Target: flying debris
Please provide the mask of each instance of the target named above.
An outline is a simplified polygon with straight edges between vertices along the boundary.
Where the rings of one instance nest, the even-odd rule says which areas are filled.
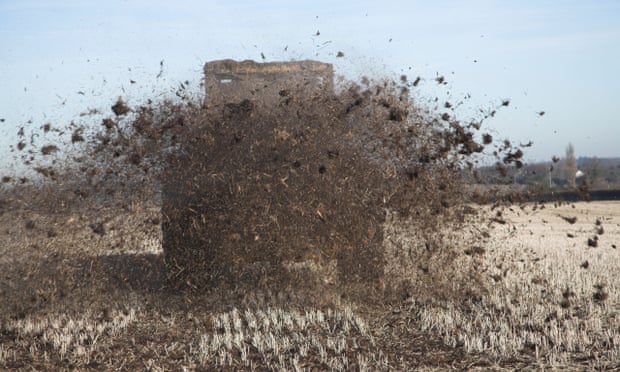
[[[163,58],[160,62],[160,70],[157,76],[156,77],[156,78],[160,78],[163,74],[163,68],[164,62]]]
[[[560,216],[561,218],[570,224],[575,224],[577,221],[577,217],[573,216]]]
[[[109,118],[105,118],[104,120],[103,118],[102,125],[104,126],[109,130],[115,127],[116,127],[116,123],[113,120]]]
[[[598,236],[595,236],[591,238],[588,238],[587,243],[588,247],[590,247],[594,248],[598,247]]]
[[[58,151],[58,147],[54,145],[46,145],[41,148],[41,153],[44,155],[49,155],[57,151]]]
[[[111,108],[117,117],[118,116],[124,115],[130,112],[131,110],[127,105],[122,99],[120,96],[117,101]]]
[[[596,232],[598,235],[602,235],[604,234],[604,230],[603,226],[597,226],[596,228]]]

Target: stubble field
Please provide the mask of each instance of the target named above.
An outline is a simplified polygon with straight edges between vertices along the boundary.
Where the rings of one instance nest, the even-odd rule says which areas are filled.
[[[547,368],[569,369],[578,368],[597,369],[618,368],[620,357],[619,283],[620,202],[582,202],[573,204],[534,204],[506,207],[476,207],[480,213],[466,231],[486,237],[482,243],[470,244],[463,236],[453,239],[457,251],[462,252],[455,262],[465,271],[473,266],[486,290],[452,300],[442,297],[408,298],[373,304],[355,302],[336,290],[309,296],[292,290],[247,292],[239,288],[215,288],[205,293],[177,292],[167,287],[161,245],[161,217],[158,208],[133,205],[117,210],[77,210],[52,215],[33,206],[5,203],[0,218],[0,232],[3,242],[0,248],[0,367],[4,369],[45,370],[64,368],[87,370],[327,370],[411,370]],[[394,250],[415,247],[415,233],[403,222],[392,221],[385,228],[385,245],[388,262]],[[443,275],[457,287],[458,271],[446,271]],[[424,282],[423,278],[409,277],[413,283]],[[329,270],[317,272],[328,280]]]

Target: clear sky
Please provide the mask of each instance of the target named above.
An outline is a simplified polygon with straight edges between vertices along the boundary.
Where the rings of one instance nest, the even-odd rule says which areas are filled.
[[[261,52],[267,60],[315,59],[334,63],[337,73],[353,79],[362,75],[397,77],[403,73],[424,78],[413,96],[431,98],[436,94],[453,97],[473,96],[466,104],[472,111],[493,106],[503,99],[510,99],[512,103],[485,126],[497,137],[535,143],[526,156],[530,160],[549,160],[552,155],[563,155],[568,142],[573,142],[577,156],[620,157],[620,120],[616,110],[620,101],[620,1],[494,1],[490,0],[380,1],[166,1],[0,0],[0,120],[0,156],[6,159],[8,144],[14,144],[16,131],[30,120],[35,128],[47,122],[61,126],[72,120],[100,124],[89,117],[78,117],[79,113],[95,107],[109,114],[109,105],[119,96],[127,97],[130,104],[155,96],[171,95],[180,81],[191,80],[197,90],[205,61],[225,58],[262,60]],[[449,85],[438,91],[433,79],[437,74],[446,76]],[[345,58],[335,58],[338,51],[345,53]]]

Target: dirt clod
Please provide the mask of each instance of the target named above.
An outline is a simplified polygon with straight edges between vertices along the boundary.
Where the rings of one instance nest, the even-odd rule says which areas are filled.
[[[116,116],[120,116],[125,115],[131,111],[130,107],[124,102],[122,98],[119,97],[117,101],[111,108],[114,113]],[[108,126],[104,120],[104,125]]]

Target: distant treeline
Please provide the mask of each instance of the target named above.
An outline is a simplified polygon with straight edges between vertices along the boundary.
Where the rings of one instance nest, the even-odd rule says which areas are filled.
[[[496,166],[487,166],[476,168],[472,177],[472,182],[496,185],[512,185],[533,186],[537,188],[552,191],[569,191],[586,182],[589,190],[601,190],[620,189],[620,157],[610,158],[586,157],[578,157],[576,161],[579,175],[566,172],[563,159],[558,159],[554,161],[527,163],[520,168],[513,167],[509,169],[505,176],[498,172]]]
[[[555,193],[548,193],[536,198],[537,200],[548,201],[554,201],[559,200],[571,202],[582,201],[593,201],[616,200],[620,200],[620,189],[610,189],[608,190],[591,190],[586,193],[584,193],[577,191],[563,191]]]

